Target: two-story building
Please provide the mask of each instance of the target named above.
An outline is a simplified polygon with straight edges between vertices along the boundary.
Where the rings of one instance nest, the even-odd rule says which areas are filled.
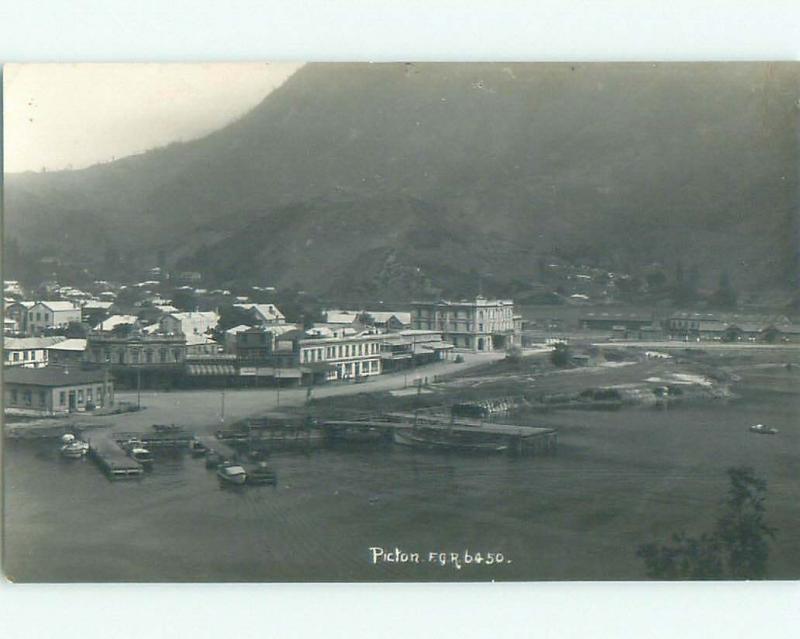
[[[522,318],[514,313],[513,300],[488,299],[478,295],[474,300],[426,302],[416,302],[412,303],[411,324],[412,329],[437,331],[442,334],[444,340],[459,348],[481,352],[508,348],[519,343]]]
[[[219,321],[219,315],[214,311],[196,311],[194,312],[188,312],[170,313],[161,318],[160,323],[160,328],[161,332],[168,335],[182,333],[185,335],[204,335],[216,327]]]
[[[4,363],[5,367],[39,368],[48,366],[49,361],[49,353],[48,349],[61,342],[65,341],[65,337],[53,336],[46,337],[5,338],[3,343]]]
[[[173,385],[183,374],[186,357],[186,340],[182,333],[175,334],[149,333],[135,329],[127,334],[115,334],[111,332],[93,332],[88,335],[84,360],[87,365],[109,369],[118,385],[133,387],[139,385],[147,387]]]
[[[28,311],[27,329],[33,335],[41,335],[46,329],[61,328],[67,327],[72,322],[81,323],[81,309],[68,301],[41,301],[34,304]]]

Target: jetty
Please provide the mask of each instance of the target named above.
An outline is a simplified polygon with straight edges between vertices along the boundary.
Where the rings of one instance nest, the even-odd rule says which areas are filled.
[[[357,419],[345,420],[325,420],[319,425],[328,436],[335,439],[345,433],[375,431],[384,432],[388,437],[395,431],[405,432],[424,431],[431,433],[454,434],[461,436],[471,436],[502,443],[507,445],[507,450],[516,454],[551,454],[556,451],[558,440],[557,430],[553,428],[524,426],[465,419],[451,419],[429,415],[417,416],[412,413],[388,413],[380,420]]]
[[[89,448],[88,455],[110,479],[127,479],[140,477],[144,471],[143,466],[125,453],[114,438],[114,433],[104,433],[89,440]]]

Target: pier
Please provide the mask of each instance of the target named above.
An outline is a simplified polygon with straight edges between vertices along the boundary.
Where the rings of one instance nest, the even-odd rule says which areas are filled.
[[[393,431],[412,432],[416,430],[444,434],[456,434],[460,436],[472,436],[488,441],[502,442],[508,445],[508,451],[518,454],[551,454],[556,452],[558,440],[558,432],[553,428],[522,426],[465,419],[452,420],[428,415],[419,418],[412,413],[389,413],[384,420],[325,420],[321,426],[328,436],[335,438],[343,432],[355,432],[380,431],[390,436]]]
[[[110,479],[126,479],[140,477],[144,471],[142,465],[128,456],[120,447],[115,439],[113,433],[100,435],[88,441],[89,445],[88,455]]]

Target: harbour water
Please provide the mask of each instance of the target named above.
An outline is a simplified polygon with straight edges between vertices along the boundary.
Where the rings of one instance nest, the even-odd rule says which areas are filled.
[[[279,479],[277,487],[225,488],[203,462],[190,456],[161,456],[142,480],[111,482],[88,460],[61,460],[54,441],[6,441],[4,449],[4,573],[14,581],[268,581],[644,579],[645,575],[635,548],[649,541],[666,541],[674,530],[697,534],[710,527],[727,488],[726,467],[742,464],[753,466],[768,482],[767,519],[778,531],[770,556],[770,578],[800,578],[800,539],[795,533],[800,514],[800,414],[796,371],[774,368],[747,376],[736,389],[739,400],[688,404],[664,410],[648,408],[613,411],[564,411],[546,416],[549,424],[560,425],[558,455],[524,458],[424,453],[386,445],[363,444],[272,454]],[[477,553],[502,553],[502,563],[465,563]],[[778,436],[755,435],[747,430],[755,422],[779,428]],[[405,563],[390,561],[398,549],[410,557]],[[373,547],[386,552],[376,562]],[[521,416],[530,424],[537,416]]]

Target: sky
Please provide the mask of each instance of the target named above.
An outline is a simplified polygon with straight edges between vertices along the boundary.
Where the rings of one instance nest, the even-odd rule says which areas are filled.
[[[219,128],[243,115],[292,75],[302,64],[216,63],[212,64],[12,64],[3,67],[4,171],[8,173],[27,171],[77,169],[138,153],[173,142],[194,139]]]

